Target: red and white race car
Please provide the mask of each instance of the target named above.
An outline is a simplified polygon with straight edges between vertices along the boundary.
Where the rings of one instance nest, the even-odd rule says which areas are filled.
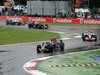
[[[37,53],[42,53],[40,52],[49,53],[53,53],[55,49],[56,50],[61,49],[59,50],[64,51],[64,47],[65,45],[63,41],[61,40],[55,39],[51,39],[51,41],[49,42],[43,42],[42,45],[37,45]]]
[[[83,41],[89,41],[90,42],[97,41],[97,37],[95,33],[93,31],[87,30],[89,31],[84,31],[86,32],[82,33],[82,37]]]

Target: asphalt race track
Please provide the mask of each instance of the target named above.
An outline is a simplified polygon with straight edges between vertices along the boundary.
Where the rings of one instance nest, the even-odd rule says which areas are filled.
[[[10,45],[0,46],[0,75],[30,75],[30,74],[26,72],[23,68],[23,65],[27,62],[33,59],[44,57],[52,55],[67,53],[72,52],[81,51],[88,50],[100,47],[98,45],[99,41],[100,43],[99,38],[100,40],[99,36],[100,36],[99,32],[100,34],[100,29],[98,28],[87,28],[83,27],[85,28],[79,27],[73,27],[57,26],[52,26],[52,28],[51,26],[49,30],[46,31],[58,31],[70,33],[75,33],[79,35],[86,30],[90,29],[94,31],[96,33],[97,33],[98,38],[98,42],[95,43],[83,42],[81,38],[77,39],[73,39],[64,41],[65,43],[65,51],[63,52],[59,52],[59,51],[52,54],[43,54],[45,53],[37,54],[36,51],[36,47],[37,45],[42,43],[43,42],[38,42],[30,43],[22,44]],[[28,29],[28,26],[27,25],[23,26],[15,26],[9,25],[8,27],[5,23],[1,23],[3,24],[0,24],[0,28],[11,28],[24,29]]]

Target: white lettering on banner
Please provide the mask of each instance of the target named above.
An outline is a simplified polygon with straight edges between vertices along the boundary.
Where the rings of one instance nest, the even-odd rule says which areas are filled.
[[[55,22],[62,23],[72,23],[72,20],[64,19],[58,19],[54,18],[53,21],[53,23],[57,23]]]
[[[56,18],[54,18],[53,21],[53,23],[56,23]]]
[[[28,20],[30,21],[28,22],[32,21],[32,19],[30,16]]]
[[[9,19],[9,17],[6,17],[6,19]]]
[[[81,19],[80,22],[80,24],[100,24],[100,21],[92,20],[85,20]]]
[[[80,24],[84,24],[83,21],[84,23],[83,19],[80,19]]]
[[[37,21],[42,22],[46,22],[46,19],[36,18],[29,18],[29,21]]]

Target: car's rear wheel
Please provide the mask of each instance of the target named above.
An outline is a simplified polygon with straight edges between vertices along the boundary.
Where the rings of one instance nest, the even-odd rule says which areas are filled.
[[[21,23],[17,23],[18,26],[22,24]]]
[[[40,25],[40,28],[38,29],[44,29],[44,25]]]
[[[64,43],[60,43],[60,50],[63,51],[64,51]]]
[[[41,53],[40,48],[41,50],[41,45],[37,45],[37,53]]]
[[[6,23],[6,25],[9,25],[9,23]]]
[[[32,26],[31,24],[28,24],[28,25],[29,30]]]
[[[45,25],[45,29],[48,29],[49,27],[46,23]]]
[[[53,53],[54,49],[53,46],[50,46],[50,51],[49,49],[50,53]]]

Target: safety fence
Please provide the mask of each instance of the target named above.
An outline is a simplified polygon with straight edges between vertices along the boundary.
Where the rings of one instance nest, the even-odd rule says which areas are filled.
[[[9,18],[14,18],[18,19],[22,21],[29,22],[35,21],[47,23],[59,23],[72,24],[87,24],[90,25],[88,24],[93,25],[100,25],[100,19],[75,19],[61,18],[52,18],[38,17],[25,17],[11,16],[0,16],[0,21],[5,21]]]

